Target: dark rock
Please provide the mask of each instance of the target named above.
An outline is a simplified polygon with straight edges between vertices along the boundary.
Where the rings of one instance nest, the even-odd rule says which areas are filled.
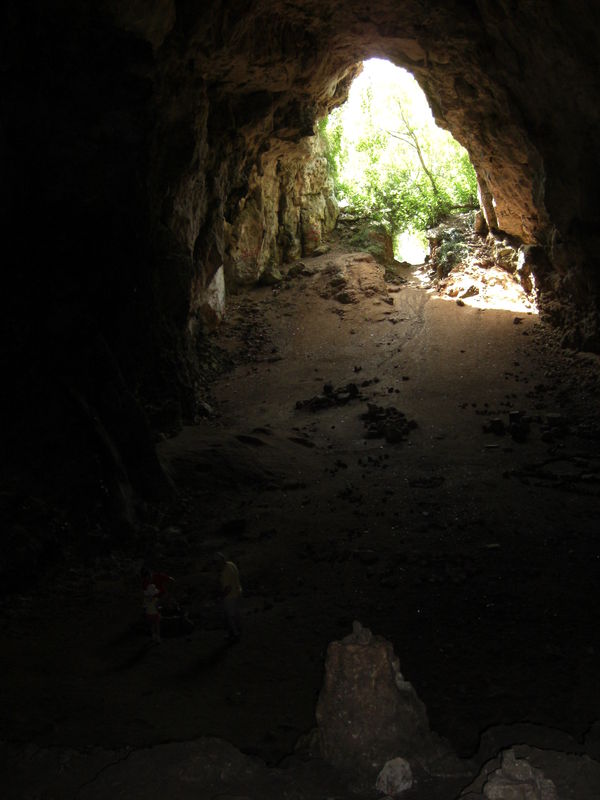
[[[297,410],[306,409],[314,412],[320,410],[337,406],[341,406],[346,404],[352,400],[361,399],[359,388],[355,383],[350,383],[343,387],[335,389],[332,384],[328,383],[323,386],[323,394],[314,396],[305,401],[297,400],[295,406]]]
[[[474,230],[478,235],[485,236],[489,231],[484,215],[481,211],[477,211],[475,217]]]
[[[384,438],[390,443],[395,443],[404,441],[410,432],[417,427],[417,423],[413,420],[407,419],[405,415],[393,406],[389,407],[381,407],[374,404],[368,403],[368,411],[360,416],[364,423],[367,430],[366,438]]]
[[[347,290],[343,290],[334,294],[334,299],[343,304],[352,304],[357,303],[359,298],[353,293]]]
[[[504,435],[505,431],[505,426],[504,421],[500,418],[493,418],[488,421],[484,427],[484,431],[493,433],[500,436]]]
[[[600,794],[600,764],[583,755],[539,749],[522,744],[516,744],[484,765],[475,781],[462,792],[459,799],[484,800],[492,798],[518,800],[564,800],[595,800]]]
[[[292,265],[288,268],[285,278],[290,279],[295,278],[302,274],[305,268],[305,264],[302,262],[298,262]]]
[[[271,265],[270,267],[263,272],[261,274],[258,281],[260,285],[269,286],[275,286],[281,283],[283,279],[283,277],[280,271],[277,267]]]

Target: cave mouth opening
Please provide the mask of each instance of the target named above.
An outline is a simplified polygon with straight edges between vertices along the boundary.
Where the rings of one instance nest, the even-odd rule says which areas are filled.
[[[392,240],[394,259],[415,268],[415,277],[443,299],[458,299],[478,308],[537,314],[535,278],[532,274],[523,275],[523,257],[513,242],[492,243],[475,234],[476,213],[479,209],[478,178],[467,150],[446,130],[438,126],[425,93],[411,72],[384,58],[369,58],[362,62],[360,72],[352,83],[345,103],[332,111],[319,125],[341,213],[365,219],[384,228]],[[362,245],[358,234],[354,243]]]

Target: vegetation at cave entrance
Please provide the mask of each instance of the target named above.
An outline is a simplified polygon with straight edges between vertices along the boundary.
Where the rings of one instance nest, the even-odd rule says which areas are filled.
[[[380,59],[365,61],[363,72],[352,84],[347,103],[336,109],[319,124],[319,131],[325,140],[328,161],[339,201],[361,215],[382,223],[394,239],[403,232],[418,233],[433,227],[452,211],[477,207],[477,181],[467,151],[447,132],[437,127],[425,96],[414,77],[408,72]]]

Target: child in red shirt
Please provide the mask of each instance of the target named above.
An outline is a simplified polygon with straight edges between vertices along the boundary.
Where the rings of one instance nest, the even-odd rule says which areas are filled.
[[[160,628],[160,608],[168,596],[168,589],[169,585],[174,579],[170,576],[163,573],[153,573],[145,566],[141,571],[144,613],[152,634],[153,641],[158,643],[161,641]]]

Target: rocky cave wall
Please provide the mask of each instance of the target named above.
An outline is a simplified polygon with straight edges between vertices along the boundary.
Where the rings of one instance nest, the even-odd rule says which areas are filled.
[[[5,472],[5,507],[23,507],[16,476],[28,474],[27,496],[42,495],[73,511],[74,497],[85,498],[78,512],[84,521],[95,519],[99,508],[129,527],[143,509],[138,500],[170,493],[154,454],[147,412],[170,405],[180,419],[192,418],[203,395],[203,319],[222,313],[226,284],[253,280],[282,259],[295,257],[317,216],[320,226],[330,224],[333,210],[309,203],[301,185],[309,185],[305,137],[313,135],[315,120],[344,99],[360,59],[380,55],[412,70],[426,91],[438,121],[468,148],[479,176],[489,224],[530,245],[543,307],[571,344],[600,350],[597,265],[600,11],[582,2],[527,0],[415,1],[245,0],[235,4],[186,0],[61,0],[52,4],[11,0],[3,5],[1,161],[5,259],[2,347],[10,387],[3,397],[11,468]]]
[[[226,285],[230,289],[240,285],[249,285],[276,277],[281,264],[312,254],[320,245],[324,235],[335,227],[338,211],[323,145],[318,136],[302,140],[297,146],[288,148],[280,157],[265,158],[260,168],[254,167],[249,178],[247,195],[239,202],[239,210],[231,223],[224,223],[226,232],[224,262]]]

